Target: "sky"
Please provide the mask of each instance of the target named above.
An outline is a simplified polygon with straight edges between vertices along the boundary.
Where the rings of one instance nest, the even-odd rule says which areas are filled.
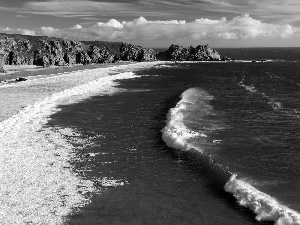
[[[300,47],[300,0],[160,0],[40,0],[0,0],[0,33],[17,33],[27,35],[50,36],[76,40],[122,41],[149,47],[167,47],[172,44],[179,44],[184,46],[208,44],[214,47]]]

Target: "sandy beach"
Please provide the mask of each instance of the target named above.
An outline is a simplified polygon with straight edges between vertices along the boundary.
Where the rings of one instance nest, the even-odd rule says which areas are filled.
[[[82,70],[100,68],[105,68],[114,66],[131,64],[133,62],[121,62],[119,63],[95,64],[85,65],[80,64],[76,64],[72,66],[55,66],[45,67],[33,65],[4,65],[3,67],[6,72],[7,73],[0,73],[0,81],[11,81],[17,79],[15,78],[23,77],[27,77],[41,75],[48,75],[62,73],[67,73]]]
[[[66,216],[70,214],[82,206],[90,202],[89,196],[95,195],[94,182],[86,179],[73,170],[70,162],[80,160],[76,156],[74,149],[69,143],[70,138],[75,139],[79,142],[84,142],[79,131],[58,127],[53,128],[45,126],[50,116],[60,110],[58,105],[71,104],[94,95],[109,95],[119,91],[116,80],[123,79],[132,79],[138,77],[132,71],[140,68],[144,68],[158,64],[157,63],[140,63],[123,65],[117,64],[109,64],[85,66],[77,66],[65,68],[49,68],[44,70],[32,71],[33,67],[25,68],[19,67],[20,71],[3,76],[12,79],[20,76],[28,77],[28,81],[0,86],[0,105],[5,106],[0,108],[0,150],[1,158],[0,169],[1,185],[0,189],[1,193],[0,198],[1,205],[0,218],[1,224],[63,224]]]

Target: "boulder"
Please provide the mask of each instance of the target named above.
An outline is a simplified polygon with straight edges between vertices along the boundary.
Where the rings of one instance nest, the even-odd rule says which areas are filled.
[[[24,81],[28,80],[27,79],[23,77],[18,77],[20,78],[16,78],[15,81],[19,82]]]

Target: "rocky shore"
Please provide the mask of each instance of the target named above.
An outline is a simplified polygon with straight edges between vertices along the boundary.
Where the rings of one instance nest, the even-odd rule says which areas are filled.
[[[172,44],[167,51],[158,53],[156,57],[160,60],[171,61],[217,61],[221,60],[221,58],[218,52],[207,45],[198,45],[197,47],[193,47],[191,46],[187,48],[182,47],[184,46],[176,45]]]
[[[195,48],[193,47],[185,48],[178,45],[171,45],[167,51],[158,53],[150,48],[146,48],[128,43],[118,42],[92,41],[76,41],[44,36],[33,36],[14,34],[2,34],[0,36],[0,73],[6,73],[2,65],[33,65],[46,67],[53,66],[68,66],[76,64],[81,64],[85,65],[95,63],[113,63],[121,61],[153,61],[157,60],[172,61],[203,61],[220,60],[220,56],[217,51],[214,50],[207,45],[200,45]]]

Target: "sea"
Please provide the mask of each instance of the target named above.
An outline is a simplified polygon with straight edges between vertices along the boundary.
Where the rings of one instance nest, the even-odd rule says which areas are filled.
[[[0,85],[0,180],[0,224],[130,225],[252,225],[259,224],[295,225],[300,223],[300,48],[239,48],[235,49],[217,49],[221,56],[227,56],[235,60],[223,62],[151,62],[133,63],[68,71],[63,69],[42,71],[27,75],[27,81]]]

